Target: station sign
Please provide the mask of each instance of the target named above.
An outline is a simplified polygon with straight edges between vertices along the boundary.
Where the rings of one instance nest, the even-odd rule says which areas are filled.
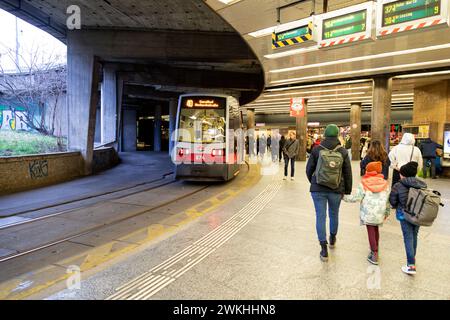
[[[377,36],[380,37],[404,32],[408,31],[419,30],[432,27],[448,25],[448,0],[383,0],[378,3],[377,12]]]
[[[283,47],[306,43],[313,40],[313,17],[308,18],[284,24],[277,27],[274,31],[272,35],[272,49],[283,48]]]
[[[319,38],[319,48],[325,48],[338,45],[342,45],[360,41],[373,39],[374,12],[376,7],[374,2],[370,1],[362,4],[349,7],[320,15],[317,23]]]
[[[304,117],[305,115],[306,104],[306,100],[303,98],[291,98],[290,109],[290,116],[293,117]]]

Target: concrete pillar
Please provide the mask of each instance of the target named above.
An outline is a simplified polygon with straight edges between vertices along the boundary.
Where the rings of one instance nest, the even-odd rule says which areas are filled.
[[[103,80],[101,88],[101,143],[104,144],[115,142],[117,140],[116,138],[117,108],[117,83],[116,70],[106,65],[103,69]]]
[[[247,131],[248,141],[249,151],[248,149],[249,156],[253,156],[255,155],[256,147],[256,143],[254,134],[255,132],[255,109],[249,108],[247,110]]]
[[[95,137],[94,141],[96,145],[99,144],[101,144],[101,108],[97,108],[96,115],[95,135]]]
[[[374,77],[373,96],[373,105],[371,115],[371,136],[372,140],[380,140],[388,152],[389,150],[389,139],[391,119],[391,110],[392,88],[392,79],[385,77]]]
[[[68,70],[67,83],[68,126],[68,146],[69,150],[79,150],[84,160],[84,165],[83,172],[86,176],[92,173],[93,152],[94,145],[96,114],[99,97],[99,75],[101,68],[98,58],[89,51],[79,47],[76,40],[69,36],[68,39],[68,45],[67,66]]]
[[[122,109],[123,93],[124,83],[123,76],[118,75],[117,78],[117,112],[118,118],[117,122],[118,124],[116,130],[117,142],[116,146],[117,150],[124,151],[123,148],[123,120],[122,118],[123,114]]]
[[[125,109],[123,112],[123,135],[122,150],[125,152],[132,152],[136,151],[137,147],[137,114],[136,110]]]
[[[297,158],[298,161],[306,161],[307,147],[307,133],[308,113],[307,115],[308,107],[307,108],[308,103],[305,99],[305,104],[304,108],[305,108],[303,117],[296,117],[296,134],[297,138],[299,141],[299,150]]]
[[[169,154],[171,154],[175,144],[175,140],[174,142],[175,137],[172,137],[175,131],[176,127],[176,121],[178,104],[176,99],[170,99],[169,104],[169,150]]]
[[[162,110],[161,105],[157,105],[155,108],[154,127],[154,151],[157,152],[161,152],[161,136],[162,116]]]
[[[360,150],[361,128],[361,120],[362,112],[361,103],[351,103],[350,120],[350,128],[351,126],[350,132],[352,144],[352,160],[359,161],[360,159]]]

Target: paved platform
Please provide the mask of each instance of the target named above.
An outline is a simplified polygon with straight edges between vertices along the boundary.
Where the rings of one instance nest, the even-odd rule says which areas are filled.
[[[173,173],[173,165],[167,153],[141,152],[120,153],[121,163],[117,166],[111,169],[92,176],[82,178],[59,184],[27,191],[4,196],[0,196],[0,226],[5,224],[17,222],[24,218],[20,214],[42,210],[48,209],[63,204],[70,210],[74,207],[73,202],[85,201],[89,200],[91,204],[96,202],[93,198],[99,195],[106,194],[134,187],[160,178],[165,174]],[[61,210],[60,206],[57,210]]]
[[[155,243],[141,247],[96,270],[90,274],[82,275],[81,289],[65,290],[52,294],[44,292],[33,298],[62,299],[287,299],[450,299],[450,189],[448,180],[427,180],[430,186],[442,192],[445,205],[433,227],[420,229],[417,260],[418,274],[413,277],[403,274],[399,268],[406,260],[400,226],[393,213],[380,232],[380,267],[369,265],[366,259],[369,250],[366,230],[359,225],[359,205],[342,203],[337,247],[330,252],[330,260],[326,264],[319,260],[319,247],[315,230],[315,217],[308,184],[304,172],[306,163],[296,163],[297,177],[295,181],[282,181],[281,169],[274,175],[266,175],[248,191],[242,193],[226,206],[221,206],[202,216],[172,236]],[[355,187],[359,180],[358,162],[354,162]]]

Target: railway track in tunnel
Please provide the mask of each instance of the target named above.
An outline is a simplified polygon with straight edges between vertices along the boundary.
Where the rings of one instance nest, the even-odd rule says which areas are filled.
[[[153,207],[146,207],[141,210],[122,218],[114,220],[108,223],[104,223],[69,235],[65,237],[52,241],[41,244],[32,248],[20,251],[14,254],[8,255],[0,258],[0,263],[7,262],[26,255],[72,240],[76,238],[81,237],[100,230],[120,223],[150,212],[163,208],[183,199],[190,197],[207,189],[210,185],[201,185],[193,191],[177,196],[172,199],[160,203]],[[1,229],[0,230],[10,229],[16,227],[26,224],[30,224],[42,221],[42,220],[55,218],[62,215],[89,207],[89,205],[83,207],[60,212],[53,214],[33,219],[17,224],[6,226]],[[163,188],[177,183],[176,179],[150,188],[129,193],[125,196],[121,196],[114,199],[115,200],[134,195]]]

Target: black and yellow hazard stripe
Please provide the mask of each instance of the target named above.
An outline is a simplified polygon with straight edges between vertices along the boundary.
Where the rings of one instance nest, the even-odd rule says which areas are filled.
[[[303,43],[307,41],[312,40],[312,24],[308,24],[308,33],[305,35],[288,39],[286,40],[276,41],[277,39],[277,34],[275,33],[272,34],[272,49],[282,48],[288,46]]]

